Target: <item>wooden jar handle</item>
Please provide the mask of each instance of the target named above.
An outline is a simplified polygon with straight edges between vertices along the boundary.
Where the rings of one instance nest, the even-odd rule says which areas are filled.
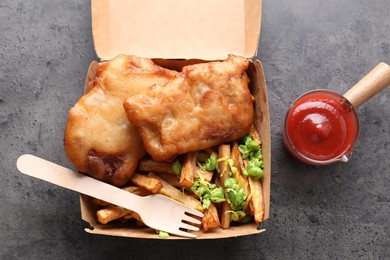
[[[349,90],[343,95],[352,104],[355,109],[357,108],[384,89],[390,85],[390,66],[383,62],[380,63],[371,71],[363,78]]]

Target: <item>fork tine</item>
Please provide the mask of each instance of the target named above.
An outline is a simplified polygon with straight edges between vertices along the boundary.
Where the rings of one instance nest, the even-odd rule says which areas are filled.
[[[205,215],[201,212],[200,212],[197,210],[191,208],[187,208],[189,209],[186,209],[186,213],[196,216],[200,218],[203,218],[204,216]]]
[[[186,223],[181,223],[180,226],[180,228],[189,230],[194,231],[199,231],[199,227],[194,226]]]
[[[202,221],[191,216],[185,215],[182,217],[183,222],[184,221],[189,222],[196,225],[200,225],[202,222]]]
[[[201,212],[193,208],[191,208],[191,207],[180,202],[179,203],[184,207],[186,208],[182,210],[184,210],[186,214],[190,214],[200,218],[203,218],[204,216],[205,215]]]

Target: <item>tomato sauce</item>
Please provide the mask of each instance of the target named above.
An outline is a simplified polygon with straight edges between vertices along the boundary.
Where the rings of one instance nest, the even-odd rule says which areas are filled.
[[[284,130],[283,128],[284,142],[288,150],[299,159],[311,164],[321,164],[338,160],[345,154],[351,151],[353,145],[357,138],[359,125],[356,113],[352,106],[344,97],[332,92],[319,90],[310,92],[305,94],[295,101],[292,105],[286,116]]]

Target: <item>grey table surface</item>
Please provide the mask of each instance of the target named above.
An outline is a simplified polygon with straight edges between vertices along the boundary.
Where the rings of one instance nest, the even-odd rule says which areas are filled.
[[[327,0],[263,1],[262,31],[257,58],[263,62],[269,98],[272,134],[272,183],[270,219],[264,224],[268,231],[259,235],[221,240],[189,241],[146,240],[90,235],[82,230],[88,225],[80,219],[78,195],[74,193],[19,174],[15,167],[16,158],[24,153],[31,153],[71,168],[63,152],[63,130],[69,109],[81,95],[88,64],[96,58],[91,33],[90,1],[48,1],[1,0],[0,5],[0,172],[0,259],[138,259],[171,258],[209,259],[390,259],[390,89],[386,90],[358,109],[361,125],[360,136],[351,161],[346,164],[336,164],[321,168],[300,164],[286,153],[281,142],[281,126],[285,111],[293,100],[302,93],[317,88],[326,88],[343,94],[380,61],[390,63],[390,0]]]

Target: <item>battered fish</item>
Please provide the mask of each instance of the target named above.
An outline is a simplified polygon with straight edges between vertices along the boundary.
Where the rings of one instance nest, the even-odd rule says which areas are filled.
[[[65,130],[64,146],[68,158],[80,172],[90,175],[100,180],[118,186],[122,186],[129,180],[137,165],[138,161],[145,153],[141,139],[135,127],[127,119],[123,106],[123,101],[127,98],[139,93],[154,84],[164,85],[178,73],[158,66],[149,59],[133,56],[121,55],[110,61],[99,63],[97,69],[95,78],[89,84],[93,87],[90,92],[83,96],[69,112],[67,124]]]
[[[123,104],[128,118],[138,129],[143,141],[146,151],[151,155],[153,159],[159,161],[172,159],[175,155],[207,148],[223,143],[233,141],[248,133],[253,122],[253,98],[248,88],[249,79],[245,72],[249,65],[249,61],[244,58],[230,55],[226,61],[205,63],[187,66],[172,80],[165,84],[157,84],[142,93],[128,98]]]

